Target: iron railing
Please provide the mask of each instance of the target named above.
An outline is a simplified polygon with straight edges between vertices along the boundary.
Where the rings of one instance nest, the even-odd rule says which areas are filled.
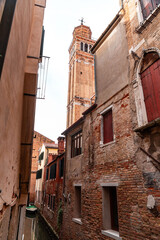
[[[37,99],[45,99],[46,86],[47,82],[48,69],[49,61],[50,57],[44,56],[42,56],[39,61],[38,79],[37,88]]]

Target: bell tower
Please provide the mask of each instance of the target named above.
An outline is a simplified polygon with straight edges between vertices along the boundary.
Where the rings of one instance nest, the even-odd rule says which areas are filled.
[[[90,107],[93,102],[94,98],[95,91],[94,72],[94,56],[90,52],[91,47],[94,45],[95,41],[91,39],[92,34],[91,29],[83,24],[83,18],[81,21],[81,25],[76,27],[73,32],[73,39],[69,48],[69,73],[68,92],[67,115],[67,128],[70,126],[80,118],[85,110]]]

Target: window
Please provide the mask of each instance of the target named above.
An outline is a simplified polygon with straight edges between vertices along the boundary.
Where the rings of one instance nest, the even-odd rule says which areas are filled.
[[[38,160],[40,161],[43,160],[44,154],[44,152],[42,152],[39,156]]]
[[[81,218],[81,186],[75,186],[75,217],[77,218]]]
[[[146,19],[153,11],[160,3],[160,0],[140,0],[141,7],[142,11],[143,18]]]
[[[0,42],[0,78],[1,76],[2,70],[6,52],[8,44],[9,37],[13,19],[17,0],[0,0],[0,35],[1,33]]]
[[[50,193],[48,196],[48,209],[50,206]]]
[[[160,101],[159,97],[160,87],[160,59],[159,59],[155,61],[154,62],[156,55],[153,55],[153,53],[149,53],[151,54],[147,54],[143,61],[143,62],[140,75],[141,77],[142,86],[143,90],[144,99],[146,110],[148,121],[149,122],[150,122],[157,118],[160,118]]]
[[[49,170],[49,168],[47,168],[46,171],[46,180],[48,180]]]
[[[112,109],[110,109],[108,110],[103,113],[102,114],[102,120],[103,118],[102,125],[103,141],[103,144],[105,144],[113,141],[113,126],[112,113]]]
[[[81,51],[83,51],[83,42],[81,42]]]
[[[71,157],[74,157],[81,154],[82,152],[82,131],[77,132],[79,133],[74,134],[71,138]]]
[[[59,176],[60,178],[63,177],[64,163],[64,158],[60,160],[59,163]]]
[[[55,206],[55,195],[52,195],[51,198],[50,209],[53,210],[54,210]]]
[[[50,171],[50,179],[56,179],[56,168],[57,164],[55,162],[52,166],[51,164]]]
[[[42,169],[41,169],[37,171],[36,175],[36,179],[41,179],[42,177]]]
[[[111,186],[108,184],[109,186],[102,186],[102,190],[103,208],[103,225],[104,231],[103,229],[102,233],[108,236],[111,236],[111,234],[115,234],[118,238],[119,236],[119,232],[118,234],[119,229],[118,216],[118,212],[117,195],[117,190],[115,186]],[[116,239],[118,239],[117,237]]]
[[[85,52],[88,52],[88,45],[89,44],[85,43]]]

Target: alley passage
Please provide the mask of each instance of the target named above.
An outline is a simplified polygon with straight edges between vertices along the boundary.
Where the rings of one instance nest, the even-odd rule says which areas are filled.
[[[57,240],[57,237],[53,235],[53,234],[40,215],[38,213],[34,216],[26,217],[25,222],[25,227],[24,240]]]

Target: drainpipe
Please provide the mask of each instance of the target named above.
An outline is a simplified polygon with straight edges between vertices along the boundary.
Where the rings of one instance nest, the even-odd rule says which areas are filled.
[[[96,74],[96,56],[94,53],[94,74],[95,88],[95,102],[96,104],[97,96],[97,87]]]
[[[123,0],[121,0],[121,9],[123,9]]]

